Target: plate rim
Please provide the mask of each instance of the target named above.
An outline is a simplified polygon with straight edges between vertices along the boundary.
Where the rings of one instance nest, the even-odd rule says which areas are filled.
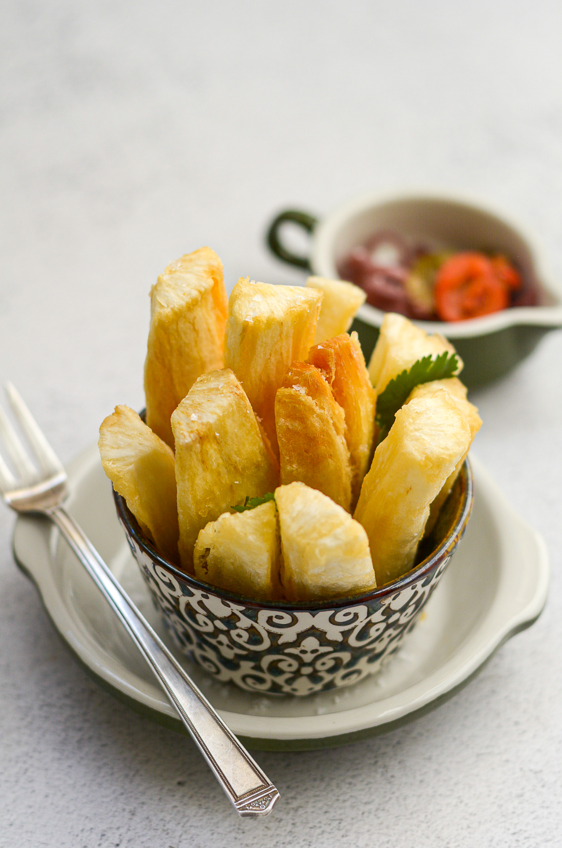
[[[521,561],[528,574],[536,577],[524,602],[519,601],[519,610],[497,621],[484,645],[476,653],[464,650],[465,656],[461,663],[455,654],[432,674],[389,698],[403,703],[389,706],[371,722],[368,717],[369,704],[334,713],[311,716],[267,716],[265,724],[275,721],[276,727],[274,735],[260,727],[262,716],[219,709],[221,715],[248,747],[264,750],[304,750],[349,744],[371,736],[389,732],[435,709],[455,695],[474,678],[507,640],[533,624],[541,614],[547,599],[550,569],[548,551],[541,536],[516,514],[481,463],[471,452],[471,460],[477,484],[493,496],[496,522],[516,525],[519,531],[525,534],[534,552],[533,563]],[[134,688],[129,681],[118,680],[109,672],[104,676],[99,662],[87,662],[57,621],[56,610],[45,583],[20,553],[17,548],[30,523],[41,522],[45,542],[52,528],[44,520],[18,515],[12,538],[12,550],[17,565],[34,584],[49,618],[64,644],[90,677],[102,688],[135,711],[162,725],[183,733],[187,732],[180,720],[174,716],[172,707],[152,700],[137,689],[138,698],[132,694]],[[96,445],[91,445],[68,466],[70,485],[78,489],[99,462]],[[298,729],[297,724],[314,720],[315,730]],[[491,617],[489,613],[473,630],[481,630]],[[348,720],[343,732],[338,718],[343,716]],[[350,725],[350,715],[354,713],[355,723]],[[410,698],[404,698],[404,693],[410,693]],[[502,586],[495,593],[499,596]],[[120,688],[119,681],[127,690]]]

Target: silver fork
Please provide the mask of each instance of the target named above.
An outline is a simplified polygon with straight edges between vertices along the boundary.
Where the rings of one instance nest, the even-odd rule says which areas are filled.
[[[219,716],[173,656],[127,595],[92,544],[63,506],[68,490],[65,470],[15,388],[7,383],[6,391],[17,419],[35,455],[40,471],[36,468],[2,408],[0,406],[0,433],[17,476],[13,473],[0,455],[0,489],[6,504],[19,513],[33,513],[45,516],[54,522],[119,617],[157,678],[239,815],[249,817],[268,815],[279,797],[279,792]]]

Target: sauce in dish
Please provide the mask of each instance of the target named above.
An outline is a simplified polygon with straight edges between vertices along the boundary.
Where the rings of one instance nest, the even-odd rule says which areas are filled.
[[[382,230],[373,235],[365,244],[354,247],[338,264],[338,272],[341,278],[353,282],[366,292],[368,303],[385,312],[396,312],[413,319],[455,322],[478,317],[512,307],[536,305],[537,299],[536,291],[507,256],[473,250],[433,249],[421,243],[410,242],[394,231]]]

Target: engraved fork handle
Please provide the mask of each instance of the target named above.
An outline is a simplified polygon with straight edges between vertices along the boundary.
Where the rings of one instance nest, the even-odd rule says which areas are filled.
[[[56,525],[119,617],[153,671],[174,707],[239,815],[252,817],[268,815],[279,796],[278,791],[244,748],[185,672],[127,595],[92,544],[71,516],[59,505],[43,511]]]

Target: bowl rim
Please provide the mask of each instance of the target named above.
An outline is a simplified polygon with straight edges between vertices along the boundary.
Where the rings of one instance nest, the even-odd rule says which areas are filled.
[[[216,596],[229,602],[241,604],[248,608],[270,611],[295,612],[331,610],[357,606],[382,599],[401,590],[423,578],[432,570],[438,560],[443,559],[448,555],[447,551],[453,549],[460,541],[466,529],[473,505],[474,493],[472,470],[467,456],[463,462],[459,475],[462,487],[462,493],[456,510],[452,529],[449,535],[422,561],[398,580],[385,584],[371,592],[324,601],[304,601],[296,602],[252,599],[242,595],[218,588],[198,580],[194,576],[183,571],[161,555],[152,542],[145,537],[136,519],[127,506],[126,500],[113,489],[113,495],[118,516],[126,532],[135,542],[138,547],[157,565],[190,587]]]
[[[484,316],[457,322],[415,320],[427,333],[440,333],[451,339],[474,337],[490,334],[514,326],[532,326],[550,328],[562,327],[562,285],[556,284],[545,270],[543,252],[538,246],[535,237],[529,234],[527,228],[511,215],[489,203],[468,194],[422,189],[384,193],[367,193],[351,199],[320,220],[313,233],[311,257],[313,272],[322,276],[338,278],[338,274],[329,256],[335,234],[350,217],[387,204],[425,201],[460,206],[493,218],[516,233],[528,248],[537,280],[542,289],[555,300],[554,304],[512,307]],[[356,317],[372,326],[379,327],[387,313],[365,303],[358,311]]]

